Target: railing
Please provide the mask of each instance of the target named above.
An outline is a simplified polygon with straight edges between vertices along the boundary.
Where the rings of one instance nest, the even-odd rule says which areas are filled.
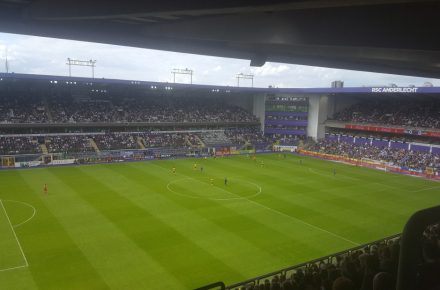
[[[214,289],[225,290],[225,284],[222,282],[216,282],[199,288],[193,289],[196,290],[212,290]]]
[[[388,237],[365,244],[339,252],[323,257],[310,261],[292,266],[273,272],[260,276],[253,278],[237,283],[228,286],[224,289],[232,290],[242,286],[251,284],[258,285],[263,281],[268,278],[274,277],[274,276],[283,274],[284,275],[291,271],[294,271],[306,267],[310,266],[310,265],[322,262],[333,263],[336,257],[345,255],[364,248],[374,245],[393,240],[400,238],[401,234],[397,234]],[[210,288],[199,288],[202,289],[212,289]]]
[[[243,126],[249,126],[251,125],[256,126],[260,125],[259,121],[237,121],[199,122],[121,122],[116,121],[114,122],[85,122],[63,123],[0,123],[0,128],[41,128],[45,129],[50,128],[70,128],[74,127],[91,128],[99,128],[103,127],[108,128],[112,127],[116,128],[127,127],[137,127],[160,128],[178,127],[179,128],[185,127],[188,128],[209,126],[220,127]]]

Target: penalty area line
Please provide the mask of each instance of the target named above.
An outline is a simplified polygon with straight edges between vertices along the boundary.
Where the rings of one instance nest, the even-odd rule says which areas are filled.
[[[13,226],[11,222],[9,217],[5,208],[2,200],[0,200],[0,203],[1,207],[2,207],[7,219],[10,226],[13,234],[18,245],[21,253],[25,262],[25,264],[24,266],[20,266],[20,268],[23,267],[27,267],[29,266],[28,262],[21,245],[19,241]],[[15,270],[18,267],[14,267]],[[10,267],[9,269],[11,269]]]

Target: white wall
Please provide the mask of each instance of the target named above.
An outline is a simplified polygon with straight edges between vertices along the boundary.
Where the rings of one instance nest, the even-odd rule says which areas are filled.
[[[253,109],[252,111],[255,116],[260,119],[261,129],[263,131],[264,131],[265,115],[265,95],[257,95],[253,97]]]
[[[324,138],[325,134],[325,127],[324,122],[326,121],[328,113],[328,107],[329,97],[326,95],[313,95],[309,97],[309,107],[308,118],[307,135],[315,140],[319,139]]]

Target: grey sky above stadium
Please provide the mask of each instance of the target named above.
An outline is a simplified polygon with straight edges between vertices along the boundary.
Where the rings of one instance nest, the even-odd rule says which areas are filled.
[[[1,60],[0,73],[5,71],[4,59],[7,51],[10,72],[36,74],[61,75],[68,75],[68,69],[65,62],[68,57],[76,59],[97,59],[95,77],[150,81],[173,82],[173,77],[170,71],[174,68],[189,68],[194,70],[193,82],[200,84],[225,85],[236,86],[236,73],[251,73],[255,75],[254,82],[255,87],[266,87],[270,85],[278,87],[329,87],[331,82],[335,80],[343,80],[346,86],[384,86],[392,83],[402,86],[414,85],[421,86],[426,82],[430,82],[436,86],[440,86],[440,80],[435,79],[383,74],[317,67],[274,63],[267,63],[261,67],[250,67],[248,60],[232,59],[153,50],[85,42],[38,37],[22,35],[0,33],[0,56]],[[88,77],[92,74],[87,67],[73,67],[71,75]],[[190,81],[187,76],[177,76],[175,81],[186,83]],[[250,81],[242,80],[241,85],[250,87]]]

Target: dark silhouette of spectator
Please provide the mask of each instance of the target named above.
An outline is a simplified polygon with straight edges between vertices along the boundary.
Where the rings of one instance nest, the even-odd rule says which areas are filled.
[[[332,290],[356,290],[355,285],[350,279],[343,277],[338,277],[333,283]]]

